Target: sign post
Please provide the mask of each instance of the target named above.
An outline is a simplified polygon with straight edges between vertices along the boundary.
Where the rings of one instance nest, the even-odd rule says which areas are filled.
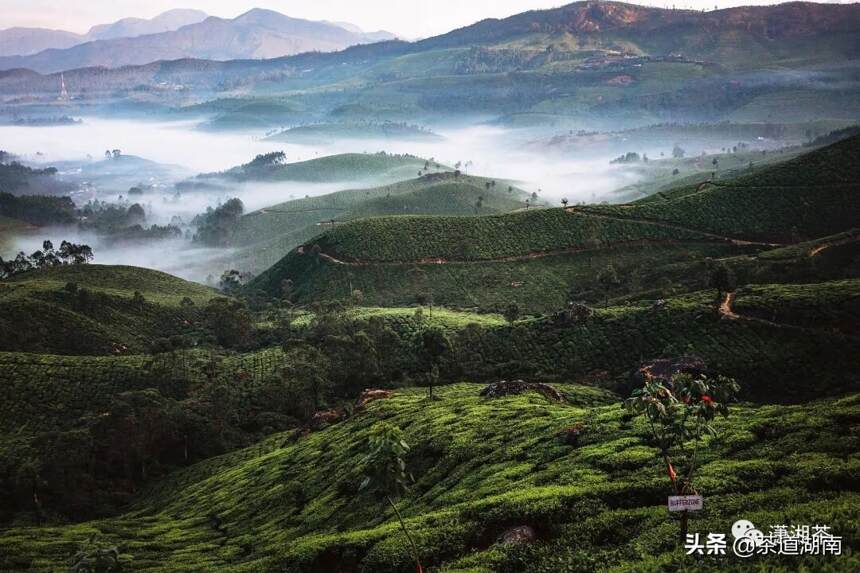
[[[670,496],[668,499],[668,510],[671,512],[686,511],[699,511],[703,509],[703,497],[699,495],[686,495],[682,496]]]

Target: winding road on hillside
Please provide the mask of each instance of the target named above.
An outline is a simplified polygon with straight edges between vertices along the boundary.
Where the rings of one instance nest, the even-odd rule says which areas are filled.
[[[752,246],[779,247],[783,244],[750,241],[702,231],[697,229],[660,221],[619,217],[582,211],[575,207],[567,207],[564,212],[581,216],[636,223],[697,233],[710,240],[650,240],[646,239],[604,244],[597,247],[577,246],[498,257],[478,259],[453,259],[442,257],[432,257],[420,259],[388,261],[344,260],[323,252],[319,253],[320,258],[338,265],[361,267],[362,266],[396,266],[420,264],[439,264],[489,262],[514,262],[554,256],[625,247],[632,247],[650,245],[667,245],[691,243],[723,242],[738,246]],[[300,255],[307,251],[303,248],[299,248]]]

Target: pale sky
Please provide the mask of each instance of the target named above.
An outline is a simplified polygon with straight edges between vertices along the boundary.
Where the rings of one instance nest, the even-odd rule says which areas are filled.
[[[555,7],[568,3],[563,0],[91,0],[90,0],[0,0],[0,29],[19,26],[62,29],[83,33],[92,25],[106,23],[129,16],[149,18],[171,8],[194,8],[219,17],[234,17],[254,7],[266,8],[278,11],[289,16],[308,19],[349,22],[369,31],[384,29],[407,38],[425,37],[439,34],[490,17],[500,18],[529,10]],[[676,2],[652,1],[636,2],[655,6],[702,9],[724,8],[732,6],[777,3],[765,0],[681,0]],[[835,0],[828,3],[849,3]]]

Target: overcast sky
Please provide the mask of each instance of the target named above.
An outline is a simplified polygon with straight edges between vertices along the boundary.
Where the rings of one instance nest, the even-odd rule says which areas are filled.
[[[553,0],[144,0],[0,0],[0,29],[17,26],[53,28],[84,32],[92,25],[110,22],[128,16],[149,18],[171,8],[195,8],[219,17],[234,17],[254,7],[269,8],[290,16],[308,19],[350,22],[368,31],[385,29],[407,38],[425,37],[442,33],[490,17],[503,17],[529,10],[555,7],[568,2]],[[681,0],[673,3],[679,8],[714,9],[715,2],[708,0]],[[741,5],[776,3],[762,0],[725,0],[715,3],[720,8]],[[673,2],[644,1],[636,3],[658,6],[672,6]]]

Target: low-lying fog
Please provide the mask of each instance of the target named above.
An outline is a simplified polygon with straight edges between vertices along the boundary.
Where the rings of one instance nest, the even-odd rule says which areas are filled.
[[[202,131],[192,122],[161,123],[127,120],[87,118],[78,125],[34,127],[0,126],[0,147],[32,164],[60,165],[61,176],[76,180],[80,189],[72,195],[79,207],[91,199],[115,202],[132,181],[153,186],[141,196],[125,200],[142,204],[147,212],[147,224],[166,224],[178,214],[187,224],[195,215],[232,197],[240,197],[248,212],[291,199],[377,184],[373,181],[348,181],[324,184],[297,183],[239,184],[224,191],[187,191],[177,194],[172,184],[195,173],[221,171],[246,162],[259,154],[282,149],[289,163],[344,152],[372,152],[409,153],[451,166],[461,161],[470,174],[517,181],[524,190],[539,192],[541,198],[554,204],[564,196],[572,202],[605,200],[611,191],[636,180],[631,171],[609,164],[609,160],[627,149],[603,147],[601,151],[555,152],[534,144],[534,133],[487,125],[441,129],[436,132],[445,139],[422,141],[344,139],[327,145],[304,145],[262,140],[262,134]],[[41,229],[0,245],[0,255],[7,257],[20,250],[30,253],[45,239],[85,241],[94,248],[95,262],[133,264],[167,271],[193,280],[203,280],[209,273],[219,274],[216,260],[210,265],[206,262],[227,252],[201,248],[186,239],[145,244],[115,243],[85,232]],[[101,167],[105,150],[120,149],[123,156],[135,156],[179,169],[150,169],[146,164],[119,175]],[[70,161],[84,162],[83,169]]]

